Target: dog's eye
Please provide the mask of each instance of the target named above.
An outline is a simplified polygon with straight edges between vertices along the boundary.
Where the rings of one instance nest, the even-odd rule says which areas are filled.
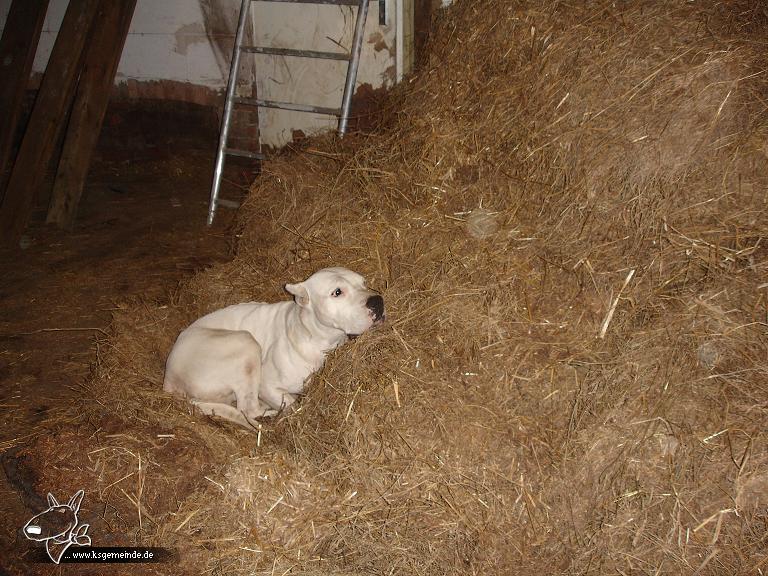
[[[332,292],[332,296],[334,297],[338,297],[341,296],[343,292],[342,292],[341,288],[337,288]]]

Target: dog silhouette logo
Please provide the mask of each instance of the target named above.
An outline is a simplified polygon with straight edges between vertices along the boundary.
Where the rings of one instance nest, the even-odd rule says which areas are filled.
[[[84,496],[84,490],[80,490],[65,504],[60,504],[50,492],[47,496],[49,508],[30,519],[23,528],[24,536],[30,540],[44,542],[48,555],[54,563],[58,564],[66,551],[73,544],[80,546],[90,546],[91,540],[87,533],[90,524],[80,524],[77,516]]]

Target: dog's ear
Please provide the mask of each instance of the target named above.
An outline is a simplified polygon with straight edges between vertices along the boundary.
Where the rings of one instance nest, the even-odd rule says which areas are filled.
[[[84,496],[84,490],[80,489],[70,500],[68,506],[76,513],[78,512]]]
[[[49,507],[55,507],[60,505],[54,496],[49,492],[47,495],[47,499],[48,501]]]
[[[306,288],[303,283],[298,283],[296,284],[286,284],[285,287],[286,291],[291,294],[295,297],[295,302],[300,306],[305,307],[309,302],[309,294]]]

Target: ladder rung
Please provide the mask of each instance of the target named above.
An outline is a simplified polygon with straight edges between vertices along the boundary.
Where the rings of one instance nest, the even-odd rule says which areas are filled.
[[[335,60],[349,61],[350,57],[349,53],[315,51],[311,50],[303,50],[283,48],[248,46],[241,46],[240,49],[245,52],[262,54],[275,55],[324,59]]]
[[[238,97],[233,100],[239,104],[250,105],[260,107],[273,108],[296,111],[322,114],[327,115],[339,116],[341,113],[341,108],[333,108],[308,105],[286,102],[265,100],[241,97]]]
[[[227,84],[225,103],[217,152],[207,220],[208,226],[212,224],[218,206],[236,205],[236,203],[219,198],[224,163],[227,155],[242,156],[258,159],[264,159],[264,155],[254,152],[226,148],[232,114],[234,104],[239,104],[335,116],[339,117],[338,136],[343,137],[347,130],[352,97],[358,70],[360,54],[364,39],[365,24],[370,4],[376,0],[260,0],[270,2],[287,2],[299,4],[307,4],[357,7],[353,36],[349,54],[251,46],[244,46],[245,29],[250,17],[251,4],[258,0],[242,0]],[[303,57],[321,58],[348,61],[341,107],[332,108],[235,96],[240,60],[243,52]],[[385,15],[386,0],[379,0],[379,14],[382,24],[386,21]]]
[[[225,148],[224,153],[228,155],[242,157],[251,158],[260,160],[264,160],[265,156],[260,153],[242,150],[230,148]]]
[[[292,3],[315,4],[338,5],[341,6],[359,6],[359,0],[261,0],[259,1],[280,2]],[[258,0],[251,0],[256,1]]]

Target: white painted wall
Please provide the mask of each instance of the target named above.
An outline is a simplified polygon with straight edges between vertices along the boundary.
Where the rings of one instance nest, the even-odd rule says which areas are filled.
[[[230,26],[224,44],[231,45],[240,5],[240,0],[138,0],[136,9],[117,74],[116,84],[134,80],[141,82],[168,80],[202,86],[219,91],[225,89],[230,55],[206,34],[203,4],[210,9],[212,5]],[[255,39],[257,45],[311,49],[325,51],[350,50],[356,8],[276,2],[253,2],[252,10]],[[256,84],[260,97],[333,107],[340,105],[347,63],[320,60],[243,54],[243,60],[255,58]],[[387,25],[379,26],[378,2],[371,2],[357,84],[369,83],[372,88],[390,87],[395,81],[395,0],[387,0],[390,13]],[[337,120],[322,115],[261,109],[260,124],[263,143],[278,147],[291,140],[293,130],[301,130],[306,134],[334,128]],[[40,72],[44,70],[69,0],[51,0],[32,70]],[[412,26],[405,25],[406,72],[412,59]],[[11,0],[0,0],[0,29],[4,27]],[[406,14],[412,23],[413,0],[403,0]],[[246,77],[241,84],[249,85],[251,78]]]
[[[263,2],[254,4],[255,36],[260,45],[337,52],[350,52],[357,8],[320,5]],[[277,56],[257,55],[257,89],[261,98],[330,107],[340,107],[347,66],[346,62]],[[364,42],[357,82],[370,84],[374,88],[391,86],[395,79],[395,19],[390,17],[387,25],[380,26],[378,2],[371,2],[364,35]],[[262,138],[265,144],[280,145],[291,139],[291,131],[298,127],[306,134],[335,128],[338,118],[312,113],[297,113],[262,108]]]
[[[226,78],[203,26],[203,15],[198,0],[138,0],[134,15],[117,74],[116,84],[132,78],[140,81],[169,80],[191,83],[221,89],[226,85]],[[69,0],[50,0],[32,71],[42,72],[45,68]],[[0,27],[4,27],[11,0],[0,0]],[[225,4],[230,4],[235,14],[239,11],[239,0],[220,0]]]

